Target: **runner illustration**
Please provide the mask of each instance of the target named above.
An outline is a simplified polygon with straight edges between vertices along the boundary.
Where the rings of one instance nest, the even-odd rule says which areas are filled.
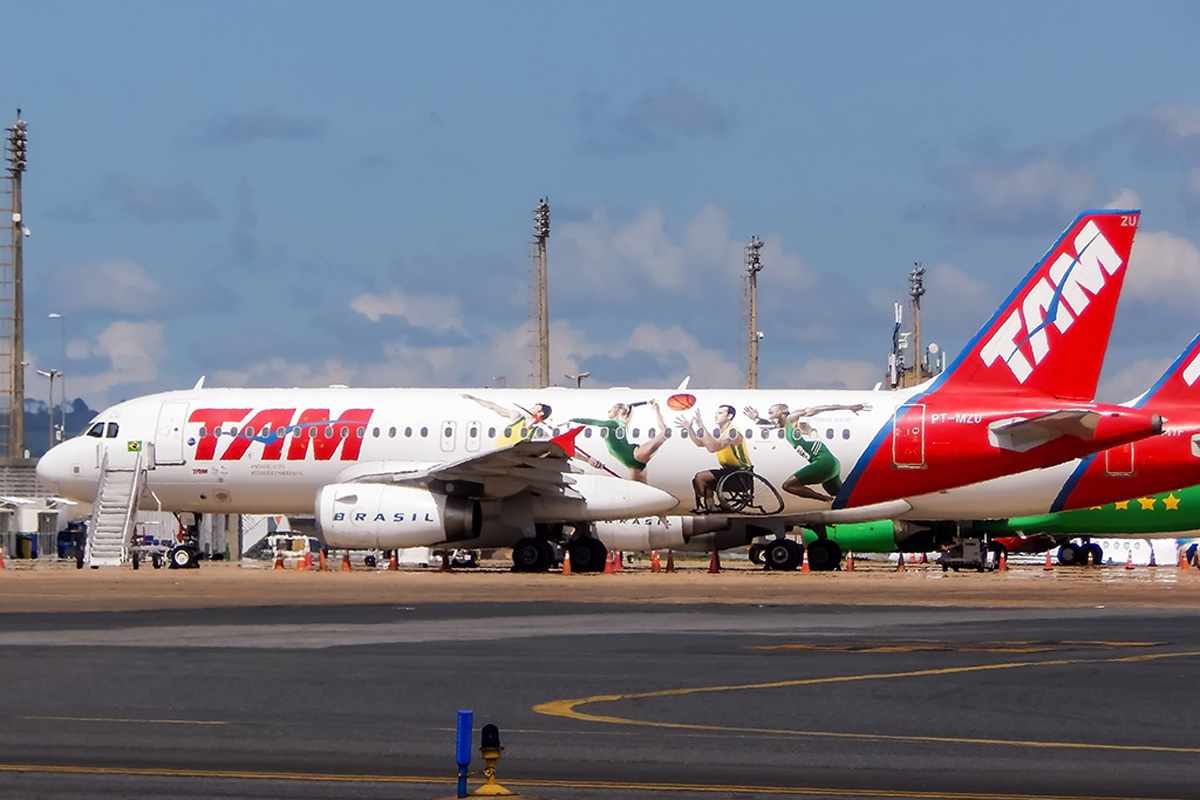
[[[496,445],[510,444],[523,440],[531,440],[535,438],[546,438],[549,425],[549,418],[552,412],[551,406],[544,403],[536,403],[529,410],[517,404],[508,406],[468,394],[462,395],[506,419],[506,426],[497,434]]]
[[[807,459],[808,464],[795,472],[782,485],[782,490],[799,497],[831,502],[841,489],[840,471],[841,467],[839,460],[816,435],[816,431],[804,418],[831,411],[846,410],[856,413],[870,409],[869,404],[836,404],[808,407],[791,412],[787,404],[773,404],[768,410],[768,419],[761,418],[755,408],[748,406],[744,409],[746,415],[754,419],[758,425],[776,429],[782,428],[790,446]],[[819,484],[826,493],[820,492],[810,487]]]
[[[640,482],[646,482],[645,472],[651,459],[667,439],[668,429],[657,400],[651,400],[647,402],[616,403],[609,410],[607,419],[572,418],[571,422],[600,428],[608,432],[604,436],[609,453],[619,462],[630,470],[630,479]],[[629,440],[629,425],[633,410],[636,406],[650,404],[655,411],[658,423],[653,437],[648,441],[636,445]]]
[[[690,513],[702,515],[719,509],[715,497],[715,490],[719,481],[726,476],[753,469],[747,452],[744,437],[732,425],[737,412],[732,405],[720,405],[715,415],[716,428],[712,431],[706,430],[699,409],[691,419],[682,415],[676,418],[676,424],[695,445],[717,455],[718,468],[696,473],[693,479],[695,506]]]

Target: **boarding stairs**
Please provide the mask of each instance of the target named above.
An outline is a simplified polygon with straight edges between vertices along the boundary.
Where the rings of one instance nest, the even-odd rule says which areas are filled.
[[[97,495],[93,506],[86,543],[85,562],[89,567],[119,566],[128,559],[132,535],[134,531],[138,505],[145,486],[146,471],[143,465],[143,454],[139,451],[131,466],[111,467],[106,454],[102,457]]]

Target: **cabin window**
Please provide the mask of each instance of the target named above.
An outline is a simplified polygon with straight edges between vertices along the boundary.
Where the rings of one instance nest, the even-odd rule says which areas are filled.
[[[340,436],[344,439],[349,437],[350,431],[349,427],[344,426],[340,428]]]
[[[239,431],[236,426],[232,426],[226,430],[226,434],[231,437],[236,437]]]
[[[487,435],[489,439],[494,439],[496,435],[496,431],[495,427],[489,427]]]
[[[728,432],[728,436],[729,440],[733,441],[737,439],[739,434],[736,429],[730,428]]]
[[[685,439],[689,438],[689,430],[685,428],[680,428],[680,436]]]
[[[114,422],[110,422],[107,426],[106,438],[112,439],[117,437],[119,432],[119,428],[118,424]]]
[[[636,427],[632,429],[632,434],[631,438],[638,438],[640,435],[640,429]]]
[[[372,433],[374,438],[380,438],[381,434],[381,432],[380,428],[376,427],[374,427]]]
[[[784,429],[783,428],[779,428],[777,434],[777,438],[780,439],[784,439],[786,434]]]
[[[714,428],[712,431],[712,436],[717,439],[721,438],[721,432],[719,428]]]
[[[608,438],[609,430],[608,428],[601,428],[599,432],[600,438]]]
[[[504,438],[508,438],[512,436],[512,427],[506,427],[504,430]]]
[[[428,428],[423,426],[420,430],[420,436],[425,439],[428,435]]]
[[[850,429],[842,429],[842,440],[850,440]]]
[[[522,426],[519,432],[520,439],[524,439],[528,438],[528,429],[524,426]]]
[[[105,423],[99,422],[92,425],[88,430],[86,435],[95,438],[103,438]],[[204,429],[201,427],[200,437],[204,437]]]
[[[470,427],[468,431],[468,437],[472,439],[478,438],[479,433],[478,429],[474,427]]]
[[[826,430],[826,438],[832,440],[834,437],[834,431],[831,427]]]
[[[411,438],[413,434],[413,429],[410,427],[406,427],[404,431],[404,436],[407,438]]]
[[[625,439],[625,429],[619,427],[614,430],[615,436],[619,439]]]
[[[255,430],[253,426],[246,426],[242,432],[243,437],[248,438],[253,438]]]
[[[308,432],[310,439],[315,439],[318,434],[318,429],[315,427],[310,427]]]
[[[761,437],[764,441],[765,440],[769,438],[770,432],[769,430],[764,428],[761,432]]]
[[[444,437],[448,439],[453,436],[453,428],[448,426],[444,430],[444,434],[443,432]]]
[[[198,432],[198,437],[202,439],[208,435],[208,432],[206,428],[202,426]],[[90,436],[97,435],[101,434],[96,434],[89,430],[88,435]],[[96,426],[93,426],[93,430],[94,430]]]
[[[672,437],[672,430],[669,428],[664,431],[665,438],[669,438],[668,439]]]
[[[754,431],[752,429],[748,428],[747,428],[745,432],[745,438],[750,439],[752,439],[754,435]]]
[[[360,439],[364,437],[365,433],[365,426],[359,426],[356,430],[356,437]]]
[[[588,426],[583,432],[584,437],[589,439],[592,435],[592,429]]]
[[[652,428],[647,431],[647,436],[652,439],[655,437],[656,432],[654,428]]]

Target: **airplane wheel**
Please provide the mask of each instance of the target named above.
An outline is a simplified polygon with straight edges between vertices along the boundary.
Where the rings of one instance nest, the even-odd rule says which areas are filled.
[[[528,537],[520,540],[514,545],[512,551],[513,571],[520,572],[541,572],[548,569],[553,555],[544,540]]]
[[[157,552],[154,552],[151,557],[152,565],[155,570],[160,569],[163,565],[163,559],[161,554]]]
[[[808,545],[807,549],[810,569],[814,571],[834,571],[840,563],[841,557],[841,551],[837,543],[829,540],[816,540]]]
[[[766,546],[760,543],[755,543],[750,545],[748,553],[748,557],[750,562],[756,565],[762,566],[766,566],[765,555]]]
[[[377,565],[377,558],[373,555],[369,554],[364,557],[364,565],[368,568],[375,568]]]
[[[567,546],[570,555],[572,571],[582,573],[594,573],[602,570],[607,556],[607,549],[603,543],[598,540],[590,538],[576,539]]]
[[[169,566],[173,569],[185,569],[190,568],[196,565],[195,553],[189,548],[183,545],[178,545],[170,551],[169,558]]]
[[[1076,565],[1082,562],[1085,563],[1085,557],[1081,558],[1080,549],[1072,543],[1069,542],[1060,546],[1057,556],[1061,566],[1071,566]]]
[[[800,566],[804,552],[804,548],[796,542],[786,539],[776,540],[765,546],[763,555],[767,569],[782,571],[794,571]]]

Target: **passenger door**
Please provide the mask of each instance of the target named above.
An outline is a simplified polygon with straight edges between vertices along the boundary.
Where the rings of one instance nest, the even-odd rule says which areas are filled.
[[[154,442],[154,465],[179,465],[185,463],[184,448],[184,427],[188,406],[188,402],[164,402],[160,408]]]
[[[440,431],[441,435],[441,450],[448,453],[455,451],[457,440],[457,423],[452,420],[442,422]]]

